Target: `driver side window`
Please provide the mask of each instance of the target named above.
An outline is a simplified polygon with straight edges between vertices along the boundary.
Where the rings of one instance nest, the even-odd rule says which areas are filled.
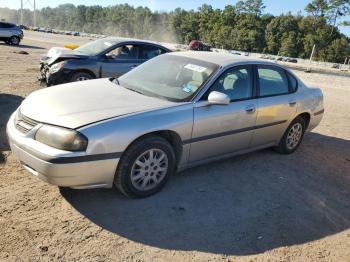
[[[210,89],[209,93],[213,91],[217,91],[228,95],[231,101],[247,99],[251,98],[253,95],[252,71],[250,66],[245,66],[241,67],[237,67],[230,69],[222,74],[216,81]]]
[[[138,53],[138,47],[134,45],[124,45],[116,48],[109,52],[106,56],[112,59],[115,59],[120,60],[118,59],[125,60],[133,60],[137,59]]]

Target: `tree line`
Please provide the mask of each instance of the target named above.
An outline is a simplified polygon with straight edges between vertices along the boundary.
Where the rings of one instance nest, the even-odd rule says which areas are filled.
[[[307,58],[310,56],[313,46],[317,45],[315,58],[321,61],[343,62],[346,56],[350,56],[350,39],[340,32],[338,28],[339,22],[350,16],[350,0],[314,0],[305,7],[306,15],[289,13],[275,16],[264,12],[265,6],[262,0],[242,0],[233,5],[228,5],[223,9],[216,9],[209,5],[204,4],[196,10],[186,10],[178,8],[170,12],[151,11],[148,7],[135,7],[125,4],[103,7],[66,4],[53,8],[48,7],[38,10],[36,14],[38,26],[66,30],[112,35],[188,44],[192,39],[198,39],[208,43],[214,47],[249,52],[276,54],[284,56]],[[3,8],[0,8],[0,18],[19,23],[20,20],[20,11]],[[23,10],[23,24],[33,25],[33,12],[29,10]],[[341,22],[345,25],[349,25],[349,22]]]

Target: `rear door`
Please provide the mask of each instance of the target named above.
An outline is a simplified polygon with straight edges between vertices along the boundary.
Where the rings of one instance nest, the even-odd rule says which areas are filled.
[[[195,106],[194,111],[193,137],[191,141],[190,162],[194,162],[227,154],[248,148],[250,145],[256,120],[257,99],[255,97],[253,70],[252,65],[244,66],[234,67],[223,73],[209,90],[202,100],[206,100],[210,92],[217,91],[228,95],[231,101],[229,105],[211,105]]]
[[[296,113],[296,99],[295,90],[292,89],[290,77],[286,71],[279,67],[258,65],[256,66],[258,93],[258,105],[256,127],[253,138],[252,146],[256,147],[271,144],[278,142],[284,133],[289,123],[294,117]]]
[[[101,58],[101,78],[108,77],[118,77],[126,73],[139,65],[142,62],[139,58],[139,46],[132,44],[122,44],[124,45],[119,45]]]

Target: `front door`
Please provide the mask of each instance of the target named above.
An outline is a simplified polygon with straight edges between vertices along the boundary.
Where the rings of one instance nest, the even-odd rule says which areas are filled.
[[[190,162],[198,161],[222,155],[249,148],[254,130],[256,118],[257,99],[254,98],[253,77],[253,73],[252,66],[238,66],[230,69],[223,73],[209,90],[203,99],[206,100],[210,92],[215,91],[224,93],[229,96],[231,101],[229,105],[205,105],[194,108],[194,119],[193,130],[190,153]]]
[[[139,58],[139,47],[136,45],[129,44],[131,45],[126,45],[118,46],[103,57],[101,63],[101,78],[110,77],[118,77],[128,72],[139,65],[141,62]]]

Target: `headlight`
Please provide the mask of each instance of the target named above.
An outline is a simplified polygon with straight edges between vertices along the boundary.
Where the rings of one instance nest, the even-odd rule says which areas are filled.
[[[55,73],[59,71],[64,67],[65,63],[65,61],[64,61],[57,63],[51,66],[50,69],[50,73]]]
[[[40,142],[55,148],[68,151],[82,151],[86,150],[88,143],[88,139],[83,135],[77,131],[64,128],[47,125],[43,125],[43,126],[39,128],[35,135],[35,139]]]

